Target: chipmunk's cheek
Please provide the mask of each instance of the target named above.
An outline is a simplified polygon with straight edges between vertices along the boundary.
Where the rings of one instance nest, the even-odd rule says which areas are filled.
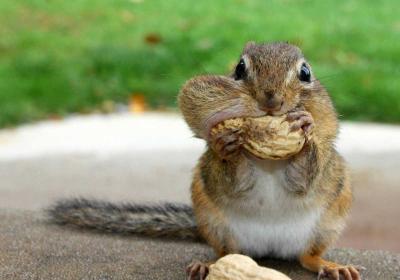
[[[300,97],[300,93],[293,92],[293,94],[290,94],[292,95],[288,97],[286,101],[283,109],[285,114],[296,109],[297,108],[302,106]]]

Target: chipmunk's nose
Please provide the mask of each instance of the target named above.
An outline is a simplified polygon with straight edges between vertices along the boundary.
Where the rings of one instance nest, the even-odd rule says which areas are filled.
[[[274,111],[279,111],[282,106],[283,101],[282,97],[274,92],[270,91],[265,91],[267,92],[264,92],[266,99],[265,98],[265,103],[264,105],[267,110]]]

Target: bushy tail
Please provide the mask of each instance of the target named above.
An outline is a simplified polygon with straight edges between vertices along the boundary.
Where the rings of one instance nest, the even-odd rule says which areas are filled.
[[[151,205],[131,204],[117,204],[93,200],[81,199],[60,200],[47,210],[52,221],[58,224],[67,225],[88,229],[92,229],[104,232],[122,233],[156,237],[165,237],[185,239],[200,239],[197,229],[192,208],[188,205],[183,204],[169,203]]]

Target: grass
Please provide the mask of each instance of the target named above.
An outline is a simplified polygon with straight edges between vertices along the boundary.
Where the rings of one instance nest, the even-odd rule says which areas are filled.
[[[230,71],[246,41],[288,41],[299,45],[313,66],[315,72],[329,90],[343,119],[400,123],[400,20],[398,16],[400,5],[397,0],[367,1],[344,0],[328,1],[310,1],[304,0],[246,1],[114,0],[77,0],[73,1],[53,0],[8,0],[0,2],[0,127],[8,126],[55,116],[63,116],[72,112],[90,112],[103,107],[107,102],[126,103],[133,93],[142,93],[154,108],[176,106],[175,98],[181,84],[193,75],[204,73],[226,73]]]

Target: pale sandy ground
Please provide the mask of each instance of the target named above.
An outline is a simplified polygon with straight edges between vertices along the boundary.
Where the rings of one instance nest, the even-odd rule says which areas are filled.
[[[0,131],[0,208],[14,210],[20,209],[33,210],[41,209],[58,198],[69,196],[87,196],[116,201],[156,201],[160,200],[189,201],[189,189],[191,170],[204,147],[204,142],[192,137],[190,132],[180,117],[174,114],[154,114],[134,115],[124,113],[115,115],[74,117],[61,121],[48,121],[15,129]],[[350,123],[341,124],[340,138],[337,144],[352,168],[356,198],[349,225],[338,245],[362,249],[383,249],[400,253],[400,243],[398,239],[400,235],[400,175],[399,171],[400,157],[400,127],[382,125]]]

